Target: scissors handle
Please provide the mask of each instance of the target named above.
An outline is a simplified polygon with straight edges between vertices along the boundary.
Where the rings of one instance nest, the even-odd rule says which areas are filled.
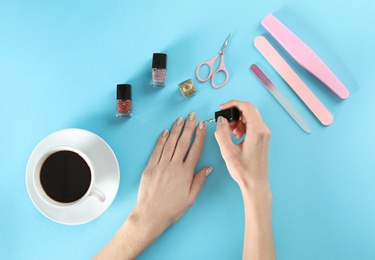
[[[208,80],[212,75],[212,69],[216,60],[219,56],[219,54],[217,54],[213,59],[203,62],[198,65],[196,69],[196,76],[200,82],[204,82]],[[199,71],[202,66],[203,66],[206,65],[209,67],[209,73],[207,77],[203,79],[199,77]]]
[[[227,83],[229,79],[229,75],[224,65],[224,55],[222,55],[220,63],[218,68],[212,75],[211,80],[211,84],[214,88],[218,88],[222,87]],[[223,83],[219,85],[215,85],[215,77],[219,72],[223,72],[225,75],[225,79]]]

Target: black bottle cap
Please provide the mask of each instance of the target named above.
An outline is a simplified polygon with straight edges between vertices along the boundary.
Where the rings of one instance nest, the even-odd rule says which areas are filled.
[[[231,108],[215,112],[215,121],[217,121],[218,117],[221,116],[222,116],[228,120],[228,122],[238,121],[240,116],[240,113],[238,109],[233,107]]]
[[[118,84],[117,87],[117,100],[131,100],[131,85],[129,84]]]
[[[154,53],[153,55],[152,68],[166,69],[167,61],[167,55],[163,53]]]

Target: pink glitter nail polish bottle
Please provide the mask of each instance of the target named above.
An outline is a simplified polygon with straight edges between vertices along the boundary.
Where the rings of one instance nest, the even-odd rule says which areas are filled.
[[[151,82],[151,86],[156,87],[165,87],[166,85],[166,77],[167,71],[166,67],[167,63],[167,55],[163,53],[154,53],[153,55],[152,68],[152,73],[151,78],[152,78]]]

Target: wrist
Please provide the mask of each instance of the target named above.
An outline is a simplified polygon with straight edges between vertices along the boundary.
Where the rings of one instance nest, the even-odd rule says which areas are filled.
[[[245,204],[246,203],[253,203],[265,205],[272,205],[272,195],[269,184],[268,180],[266,180],[267,181],[253,183],[255,182],[249,182],[243,183],[239,185],[244,199]]]
[[[165,229],[159,226],[154,224],[142,211],[139,207],[136,207],[130,214],[120,229],[111,241],[97,256],[98,259],[134,259],[149,246],[152,242],[156,240]]]
[[[159,217],[149,213],[145,208],[140,206],[141,205],[137,205],[133,210],[129,216],[127,221],[130,221],[134,223],[138,226],[140,230],[142,230],[147,237],[152,238],[154,240],[160,236],[168,227],[169,225],[166,223],[162,223],[161,219]]]
[[[134,259],[142,252],[159,237],[164,230],[156,225],[153,224],[137,206],[130,214],[125,222],[112,241],[109,251],[114,252],[113,259]]]

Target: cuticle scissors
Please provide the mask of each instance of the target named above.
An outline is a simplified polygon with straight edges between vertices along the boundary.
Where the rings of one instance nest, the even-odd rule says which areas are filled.
[[[216,56],[210,60],[203,62],[199,64],[198,65],[196,69],[196,76],[200,82],[204,82],[210,79],[211,77],[211,84],[214,88],[218,88],[222,87],[227,83],[229,79],[229,75],[225,67],[224,62],[224,56],[226,48],[228,44],[229,39],[231,35],[232,34],[229,34],[224,43],[222,47]],[[199,72],[200,68],[204,65],[207,65],[209,68],[209,72],[208,76],[204,79],[199,78]],[[214,79],[215,77],[219,72],[223,72],[225,75],[225,81],[221,84],[217,86],[215,83]],[[219,66],[217,70],[213,72],[213,67],[215,63],[215,62],[219,57],[220,56],[221,56],[221,58]]]

